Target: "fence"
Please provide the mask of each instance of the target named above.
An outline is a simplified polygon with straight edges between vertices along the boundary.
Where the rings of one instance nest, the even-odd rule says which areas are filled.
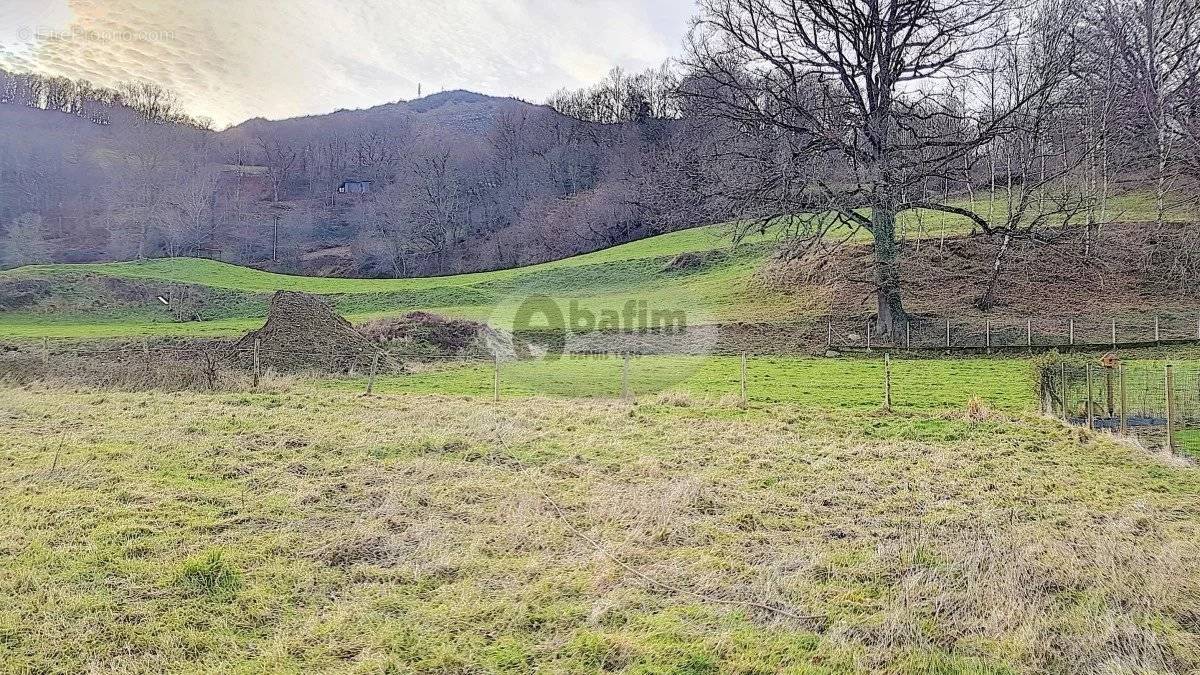
[[[1200,315],[1165,314],[1146,315],[1002,318],[997,319],[929,317],[914,316],[894,334],[876,335],[874,318],[863,318],[857,321],[831,320],[827,321],[826,344],[831,350],[854,351],[881,349],[900,349],[918,351],[956,351],[994,353],[1053,349],[1070,350],[1134,348],[1155,346],[1200,344]]]
[[[1196,455],[1200,441],[1200,387],[1200,370],[1172,364],[1150,363],[1104,365],[1064,363],[1041,369],[1039,390],[1043,412],[1060,418],[1065,422],[1093,429],[1103,429],[1131,435],[1167,449]]]
[[[122,343],[98,348],[87,344],[46,342],[0,358],[0,381],[29,382],[44,378],[64,379],[87,386],[134,388],[246,389],[280,372],[315,381],[316,386],[377,393],[404,392],[490,397],[545,396],[610,398],[693,397],[733,403],[793,403],[825,408],[898,409],[962,408],[975,394],[993,408],[1035,410],[1034,369],[1023,359],[934,361],[893,357],[828,359],[764,355],[648,355],[605,353],[544,358],[496,358],[489,354],[437,355],[388,352],[383,350],[271,349],[215,343],[207,345],[163,343]],[[174,369],[183,384],[165,381]]]
[[[325,381],[323,385],[374,394],[381,383],[386,391],[500,397],[537,395],[631,399],[676,391],[738,404],[787,402],[820,407],[887,409],[929,409],[961,407],[977,396],[987,407],[1030,411],[1040,405],[1043,412],[1080,426],[1123,431],[1165,446],[1195,454],[1200,448],[1200,369],[1157,362],[1133,362],[1110,368],[1076,361],[1035,368],[1025,359],[945,359],[901,358],[885,350],[879,358],[820,359],[740,354],[731,356],[600,354],[563,356],[557,359],[499,358],[487,353],[441,354],[396,353],[365,344],[350,350],[333,346],[265,349],[258,344],[143,342],[103,345],[45,340],[40,344],[0,358],[0,381],[31,381],[51,374],[97,385],[162,386],[205,389],[255,387],[271,372],[298,372]]]

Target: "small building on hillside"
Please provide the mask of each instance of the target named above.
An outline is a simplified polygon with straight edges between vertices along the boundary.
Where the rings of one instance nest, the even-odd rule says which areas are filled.
[[[352,178],[343,181],[338,188],[338,193],[363,194],[370,192],[371,180],[356,179]]]

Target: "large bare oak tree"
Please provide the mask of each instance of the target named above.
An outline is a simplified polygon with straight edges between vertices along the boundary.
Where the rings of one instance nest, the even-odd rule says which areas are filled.
[[[689,107],[726,129],[723,141],[706,146],[719,155],[716,165],[741,168],[718,183],[731,212],[749,227],[782,220],[812,241],[824,239],[836,225],[868,231],[874,240],[877,329],[881,333],[902,331],[907,315],[902,298],[897,216],[905,210],[926,209],[964,216],[988,234],[1008,228],[950,199],[931,198],[919,185],[959,173],[977,148],[1014,128],[1019,115],[1058,81],[1050,76],[998,109],[972,105],[954,91],[980,73],[982,57],[1012,39],[1011,1],[999,0],[701,0],[685,65],[693,75],[681,88]]]

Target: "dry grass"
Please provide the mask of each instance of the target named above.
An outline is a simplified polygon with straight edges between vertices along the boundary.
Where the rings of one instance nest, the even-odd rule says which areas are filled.
[[[1084,673],[1187,672],[1200,668],[1200,474],[1110,441],[1038,418],[1000,414],[899,416],[774,406],[746,410],[668,396],[633,407],[620,402],[529,399],[492,404],[460,398],[321,394],[153,394],[6,390],[0,398],[0,418],[10,430],[0,445],[0,554],[0,642],[0,661],[17,670],[463,672],[697,672]]]
[[[96,391],[149,391],[172,392],[180,391],[215,392],[251,391],[254,387],[252,372],[246,368],[238,368],[226,361],[215,359],[207,362],[201,354],[183,358],[164,356],[143,357],[139,354],[109,358],[77,357],[58,355],[46,365],[40,355],[27,353],[0,354],[0,386],[37,386],[49,389],[69,388]],[[301,373],[280,373],[267,367],[259,378],[257,391],[276,393],[293,388],[306,376]]]

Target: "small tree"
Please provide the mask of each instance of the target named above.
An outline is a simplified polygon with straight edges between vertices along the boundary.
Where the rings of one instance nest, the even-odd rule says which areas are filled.
[[[51,262],[51,252],[41,215],[36,213],[26,213],[13,220],[0,242],[0,262],[9,267],[46,263]]]

